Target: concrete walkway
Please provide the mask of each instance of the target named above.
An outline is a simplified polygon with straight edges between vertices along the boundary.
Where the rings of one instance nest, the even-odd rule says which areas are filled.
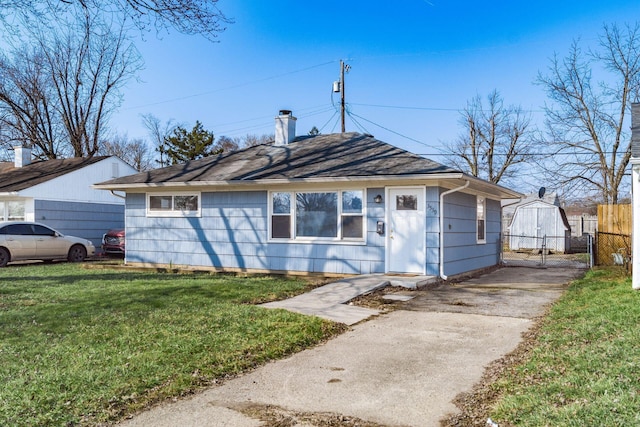
[[[377,310],[344,304],[359,296],[365,295],[387,286],[400,286],[410,289],[416,289],[436,280],[433,276],[419,276],[406,275],[398,276],[376,275],[363,275],[344,279],[317,288],[307,293],[285,300],[262,304],[267,308],[279,308],[307,315],[313,315],[348,325],[353,325],[367,319],[372,316],[380,314]]]
[[[531,327],[533,318],[543,313],[546,305],[554,301],[564,292],[565,284],[583,272],[577,270],[561,269],[502,268],[476,279],[454,285],[446,284],[424,290],[399,292],[411,294],[415,297],[394,311],[356,325],[349,331],[321,345],[270,363],[188,398],[162,404],[121,423],[125,427],[171,427],[178,426],[207,427],[241,427],[339,425],[342,420],[357,418],[384,426],[437,427],[441,418],[459,411],[452,402],[459,393],[468,391],[481,380],[485,366],[516,348],[524,332]],[[316,291],[317,299],[325,299],[321,315],[331,312],[334,305],[340,305],[324,291]],[[270,411],[277,411],[280,423],[263,422]],[[310,416],[330,420],[333,424],[308,422]],[[379,277],[363,288],[375,287],[386,280]],[[359,292],[336,285],[337,293]]]

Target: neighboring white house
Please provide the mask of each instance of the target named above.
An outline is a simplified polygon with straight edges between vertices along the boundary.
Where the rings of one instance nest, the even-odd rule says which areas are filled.
[[[290,111],[282,110],[276,120],[275,142],[99,183],[95,188],[126,192],[126,225],[127,247],[125,262],[132,265],[181,266],[226,271],[338,274],[401,273],[422,274],[446,277],[499,264],[501,249],[501,200],[522,197],[520,193],[458,171],[363,134],[348,133],[295,137],[295,120]]]
[[[633,219],[632,242],[632,285],[633,289],[640,290],[640,103],[632,103],[631,138],[631,157],[630,162],[632,166],[632,211]]]
[[[51,226],[62,233],[90,239],[99,249],[102,236],[109,228],[124,228],[124,199],[107,192],[91,188],[96,183],[138,172],[116,156],[100,156],[85,158],[56,159],[31,162],[31,149],[23,147],[15,147],[15,162],[0,162],[0,221],[22,220],[35,221]]]

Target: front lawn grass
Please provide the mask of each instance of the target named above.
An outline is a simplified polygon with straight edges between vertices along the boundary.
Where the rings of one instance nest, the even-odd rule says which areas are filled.
[[[11,266],[0,270],[0,425],[23,426],[91,425],[116,420],[150,403],[172,396],[184,395],[218,380],[318,343],[341,331],[342,327],[337,324],[280,310],[268,310],[252,304],[280,299],[302,292],[310,286],[305,280],[270,277],[245,278],[226,275],[191,274],[185,275],[94,269],[64,263],[47,265]]]
[[[574,282],[563,297],[555,304],[545,319],[530,356],[525,362],[511,369],[506,377],[494,384],[495,389],[501,396],[490,417],[500,425],[535,426],[640,426],[640,322],[640,292],[632,290],[630,279],[614,268],[589,272],[584,279]]]

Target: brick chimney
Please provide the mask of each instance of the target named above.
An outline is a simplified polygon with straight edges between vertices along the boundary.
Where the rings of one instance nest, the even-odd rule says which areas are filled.
[[[14,167],[19,168],[29,165],[31,162],[31,148],[23,146],[14,146]]]
[[[287,145],[295,139],[295,131],[296,117],[293,117],[291,110],[280,110],[278,115],[275,119],[276,123],[275,132],[275,145],[278,146]]]

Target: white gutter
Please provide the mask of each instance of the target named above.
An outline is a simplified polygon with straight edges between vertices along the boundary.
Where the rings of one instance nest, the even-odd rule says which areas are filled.
[[[440,194],[439,220],[440,224],[440,229],[439,268],[439,275],[442,280],[447,280],[448,277],[444,274],[444,196],[466,189],[470,184],[470,180],[467,180],[464,185],[444,192]]]
[[[121,190],[143,188],[182,187],[188,187],[201,186],[208,187],[212,186],[221,187],[238,186],[265,185],[291,184],[304,183],[328,183],[362,181],[368,182],[375,181],[409,181],[422,180],[433,181],[453,179],[459,180],[465,176],[461,173],[455,172],[449,173],[427,174],[388,175],[374,176],[365,175],[361,176],[337,177],[286,178],[268,179],[242,180],[191,181],[186,181],[178,182],[174,181],[151,183],[121,183],[109,184],[108,182],[93,184],[93,188],[105,190]]]

